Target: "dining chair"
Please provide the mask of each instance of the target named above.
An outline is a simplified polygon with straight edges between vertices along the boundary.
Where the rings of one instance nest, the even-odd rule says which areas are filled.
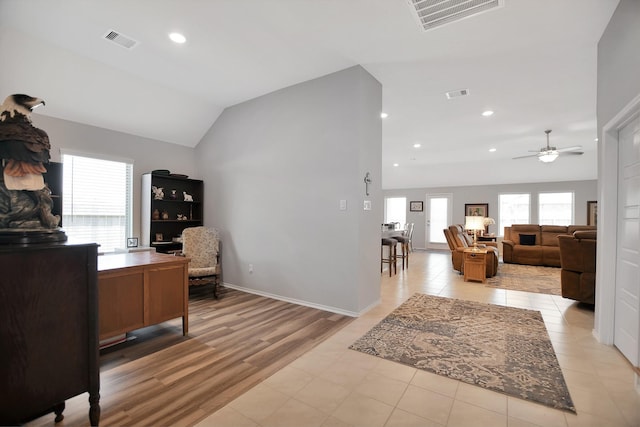
[[[389,276],[391,277],[393,268],[393,274],[396,274],[397,270],[397,247],[398,241],[394,238],[382,237],[381,242],[381,274],[383,270],[383,264],[388,262],[389,266]],[[387,248],[388,255],[386,258],[384,257],[385,245]]]

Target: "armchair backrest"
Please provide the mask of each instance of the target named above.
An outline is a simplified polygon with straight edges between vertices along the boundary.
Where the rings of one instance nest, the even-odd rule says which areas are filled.
[[[219,239],[218,232],[215,228],[211,228],[202,226],[185,228],[182,233],[183,245],[183,254],[190,259],[189,268],[196,268],[215,267],[217,263],[217,257],[219,249]]]
[[[451,231],[447,228],[446,227],[443,231],[448,244],[451,251],[455,251],[456,250],[455,241],[453,238]]]
[[[470,247],[473,243],[473,239],[464,231],[464,227],[459,224],[449,226],[449,229],[451,232],[454,243],[456,247]]]

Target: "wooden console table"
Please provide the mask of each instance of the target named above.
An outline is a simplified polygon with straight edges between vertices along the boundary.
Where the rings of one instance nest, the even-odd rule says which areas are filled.
[[[136,252],[131,253],[102,255],[98,257],[99,317],[99,339],[104,340],[130,331],[176,318],[182,317],[183,336],[188,334],[188,258],[152,252]]]
[[[475,280],[484,283],[486,282],[486,263],[487,249],[481,249],[475,250],[471,248],[463,250],[463,259],[464,281]]]

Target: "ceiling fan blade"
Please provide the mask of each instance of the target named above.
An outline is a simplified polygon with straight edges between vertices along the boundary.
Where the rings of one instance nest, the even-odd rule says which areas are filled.
[[[572,151],[566,152],[566,151],[564,152],[559,152],[559,155],[565,156],[566,155],[581,155],[585,153],[581,151]]]
[[[582,146],[578,145],[576,146],[562,148],[558,148],[557,151],[560,152],[565,152],[578,150],[582,149]]]
[[[511,158],[513,159],[518,159],[525,158],[536,157],[539,155],[537,154],[533,154],[531,155],[527,155],[515,157]]]

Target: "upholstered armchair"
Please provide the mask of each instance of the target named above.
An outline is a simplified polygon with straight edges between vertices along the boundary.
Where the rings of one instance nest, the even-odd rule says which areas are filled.
[[[558,236],[558,240],[560,252],[561,272],[561,281],[562,297],[572,299],[585,303],[590,304],[595,304],[596,270],[596,252],[597,244],[596,231],[576,231],[571,235],[562,235]]]
[[[473,246],[473,239],[465,231],[462,225],[457,224],[449,226],[449,228],[443,230],[452,255],[452,263],[455,270],[463,272],[463,251]],[[486,258],[486,277],[492,277],[497,274],[499,258],[499,252],[496,242],[484,242],[477,246],[488,250],[488,255]]]
[[[219,251],[220,244],[217,229],[199,226],[186,228],[182,232],[183,247],[181,255],[190,258],[188,269],[189,285],[198,285],[213,284],[213,295],[217,299],[217,287],[221,279],[221,269]]]

